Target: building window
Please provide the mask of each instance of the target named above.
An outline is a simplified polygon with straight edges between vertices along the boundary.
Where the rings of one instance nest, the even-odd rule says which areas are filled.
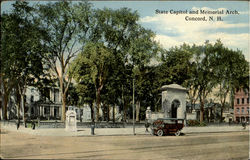
[[[44,116],[46,114],[47,110],[46,106],[44,109]]]
[[[237,109],[237,113],[240,113],[240,109],[238,107]]]
[[[249,107],[247,107],[247,112],[249,115]]]
[[[44,91],[44,97],[46,101],[50,101],[50,89],[49,88],[45,88]]]
[[[244,104],[244,98],[242,98],[242,104]]]
[[[247,99],[247,103],[249,104],[249,96]]]
[[[59,102],[59,89],[55,89],[54,92],[54,102]]]
[[[240,100],[241,99],[237,98],[237,104],[240,104]]]
[[[48,116],[49,114],[50,116],[50,107],[45,107],[44,110],[44,114]]]
[[[244,113],[244,107],[242,107],[242,111],[240,112]]]

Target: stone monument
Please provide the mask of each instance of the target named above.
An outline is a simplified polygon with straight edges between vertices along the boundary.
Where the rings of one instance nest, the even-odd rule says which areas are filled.
[[[66,113],[66,125],[65,127],[66,131],[70,131],[74,132],[77,131],[77,125],[76,116],[76,112],[73,110],[68,110]]]
[[[186,119],[186,97],[187,89],[177,84],[172,84],[170,85],[165,85],[161,87],[162,95],[162,112],[164,113],[164,117],[169,118],[175,118]]]

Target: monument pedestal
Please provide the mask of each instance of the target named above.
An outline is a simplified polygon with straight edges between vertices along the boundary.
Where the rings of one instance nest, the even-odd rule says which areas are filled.
[[[68,110],[66,113],[66,120],[65,129],[66,131],[70,131],[74,132],[77,131],[77,125],[76,116],[76,112],[73,110]]]

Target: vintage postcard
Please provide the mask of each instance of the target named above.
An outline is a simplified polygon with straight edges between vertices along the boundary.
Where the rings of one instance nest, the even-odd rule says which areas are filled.
[[[249,153],[249,40],[249,1],[243,1],[94,1],[1,1],[1,27],[0,122],[0,159],[99,159],[132,160],[160,159],[167,160],[216,160],[249,159]]]

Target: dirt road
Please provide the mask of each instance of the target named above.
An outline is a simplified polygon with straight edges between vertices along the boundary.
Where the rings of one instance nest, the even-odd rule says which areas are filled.
[[[129,159],[139,159],[146,160],[144,159],[175,160],[179,159],[190,160],[201,160],[209,159],[213,160],[226,159],[242,159],[246,160],[249,156],[249,132],[210,133],[188,134],[179,137],[171,136],[158,137],[149,135],[123,136],[95,136],[73,137],[43,136],[32,135],[24,133],[8,131],[1,131],[1,158],[6,159],[12,158],[23,159],[45,159],[43,158],[55,159],[113,159],[117,160],[122,159],[126,160]]]

